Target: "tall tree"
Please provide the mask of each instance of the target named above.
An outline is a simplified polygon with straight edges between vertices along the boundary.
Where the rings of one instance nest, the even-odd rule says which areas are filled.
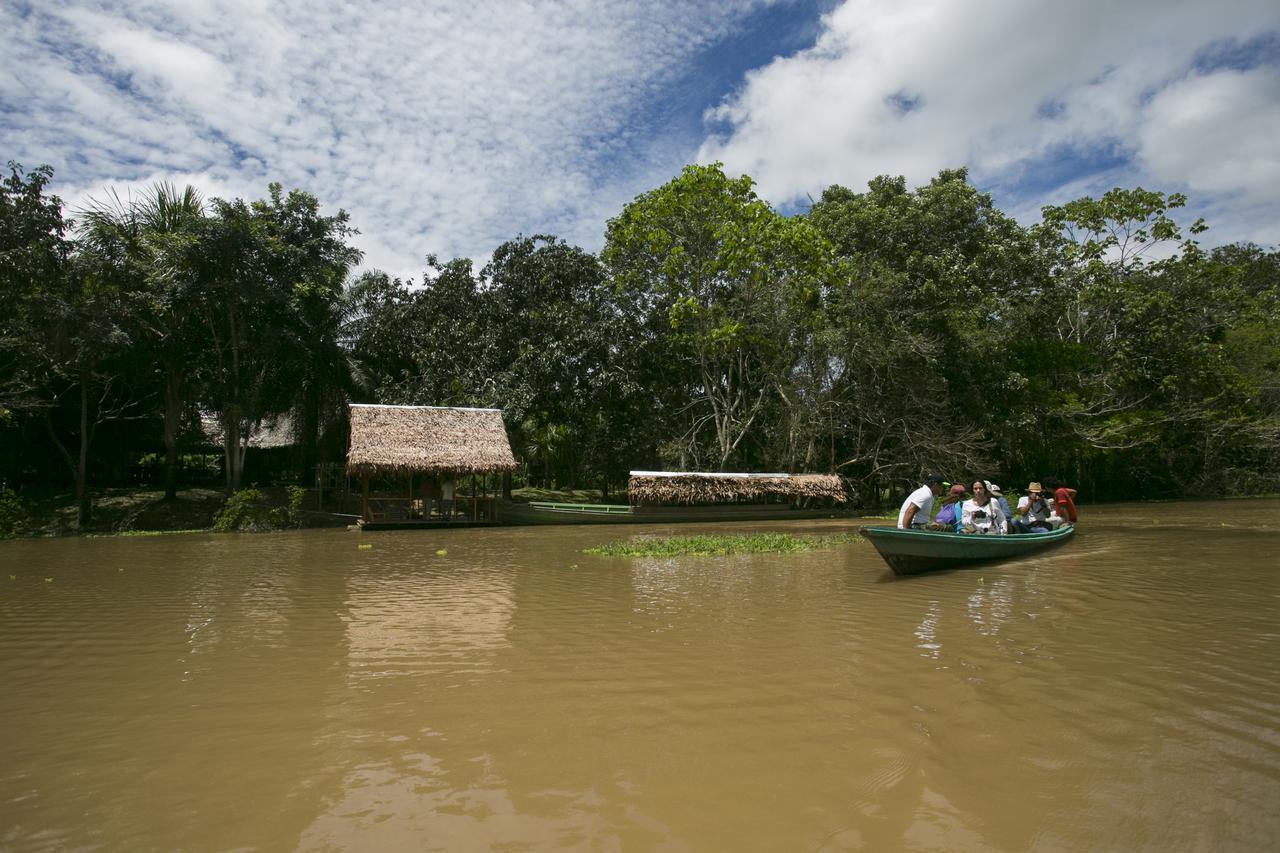
[[[681,443],[690,462],[700,457],[699,436],[705,423],[712,427],[711,464],[723,471],[757,423],[788,364],[788,333],[778,322],[788,303],[820,288],[830,274],[822,239],[806,221],[784,219],[755,195],[750,177],[728,178],[718,164],[687,167],[675,180],[632,201],[608,226],[603,257],[617,285],[629,295],[631,308],[665,321],[675,353],[691,375],[694,409]]]
[[[296,188],[285,195],[280,184],[272,183],[267,198],[253,203],[253,216],[262,223],[262,233],[268,244],[267,262],[271,279],[288,294],[287,339],[290,346],[284,351],[300,392],[297,407],[300,414],[298,435],[302,448],[301,472],[303,483],[311,483],[316,462],[319,433],[325,414],[340,407],[352,382],[348,362],[340,341],[347,306],[343,298],[343,286],[350,269],[361,261],[362,253],[346,242],[358,232],[350,226],[348,214],[342,210],[331,216],[322,216],[317,198]]]
[[[909,191],[903,178],[878,177],[861,194],[839,186],[828,187],[808,216],[836,247],[848,276],[830,297],[829,320],[838,343],[832,362],[834,445],[839,445],[840,468],[877,495],[882,483],[908,481],[927,469],[970,470],[989,464],[998,456],[1002,425],[1013,418],[1015,379],[1010,377],[1001,354],[1008,341],[1000,321],[1010,300],[1029,299],[1044,285],[1045,269],[1031,235],[968,183],[965,170],[944,170],[926,185]]]
[[[0,409],[29,411],[41,406],[43,379],[37,351],[43,346],[45,329],[53,322],[65,295],[72,245],[67,236],[71,223],[64,220],[61,200],[45,191],[54,171],[47,165],[25,172],[20,163],[8,162],[9,175],[0,183],[0,298],[6,309],[0,313]]]
[[[136,199],[122,199],[115,193],[92,203],[80,214],[82,241],[96,254],[116,267],[119,275],[131,278],[143,301],[137,316],[143,333],[138,355],[153,362],[163,401],[163,439],[165,450],[165,498],[170,501],[176,498],[178,465],[177,441],[183,413],[188,402],[192,379],[189,367],[200,340],[192,309],[196,301],[190,278],[181,274],[180,258],[203,213],[203,201],[198,190],[190,185],[179,191],[175,185],[160,182]]]

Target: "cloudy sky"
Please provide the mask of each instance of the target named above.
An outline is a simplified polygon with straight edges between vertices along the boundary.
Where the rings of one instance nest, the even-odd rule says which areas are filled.
[[[631,198],[670,179],[688,162],[722,161],[728,171],[754,176],[764,197],[784,212],[799,211],[832,182],[859,188],[877,174],[900,174],[916,185],[945,167],[968,165],[975,183],[1023,221],[1035,221],[1040,206],[1124,185],[1185,192],[1212,227],[1204,242],[1280,243],[1280,4],[1272,0],[1127,0],[722,0],[718,2],[613,0],[348,0],[344,2],[241,0],[0,0],[7,31],[0,67],[0,153],[29,167],[48,162],[56,171],[54,190],[72,207],[113,187],[123,192],[161,180],[195,184],[210,196],[261,198],[270,180],[311,191],[330,209],[350,212],[369,266],[418,277],[425,254],[483,259],[516,234],[553,233],[593,251],[600,247],[605,222]]]

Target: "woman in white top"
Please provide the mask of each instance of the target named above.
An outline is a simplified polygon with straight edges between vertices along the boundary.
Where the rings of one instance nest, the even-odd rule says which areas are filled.
[[[972,485],[972,498],[963,502],[961,514],[961,531],[983,534],[1004,535],[1006,528],[1006,520],[1001,508],[988,491],[983,480],[975,480]]]

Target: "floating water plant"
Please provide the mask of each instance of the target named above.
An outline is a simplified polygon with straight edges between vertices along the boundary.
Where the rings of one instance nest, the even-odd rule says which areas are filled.
[[[636,539],[585,549],[584,553],[603,556],[654,557],[695,556],[718,556],[745,553],[790,553],[825,549],[844,544],[865,541],[858,533],[847,533],[824,536],[806,536],[783,533],[759,533],[751,534],[693,536]]]

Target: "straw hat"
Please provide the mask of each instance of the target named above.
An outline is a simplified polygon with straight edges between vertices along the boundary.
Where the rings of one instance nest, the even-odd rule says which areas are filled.
[[[1033,481],[1028,484],[1027,491],[1030,492],[1039,492],[1043,491],[1040,481]]]

